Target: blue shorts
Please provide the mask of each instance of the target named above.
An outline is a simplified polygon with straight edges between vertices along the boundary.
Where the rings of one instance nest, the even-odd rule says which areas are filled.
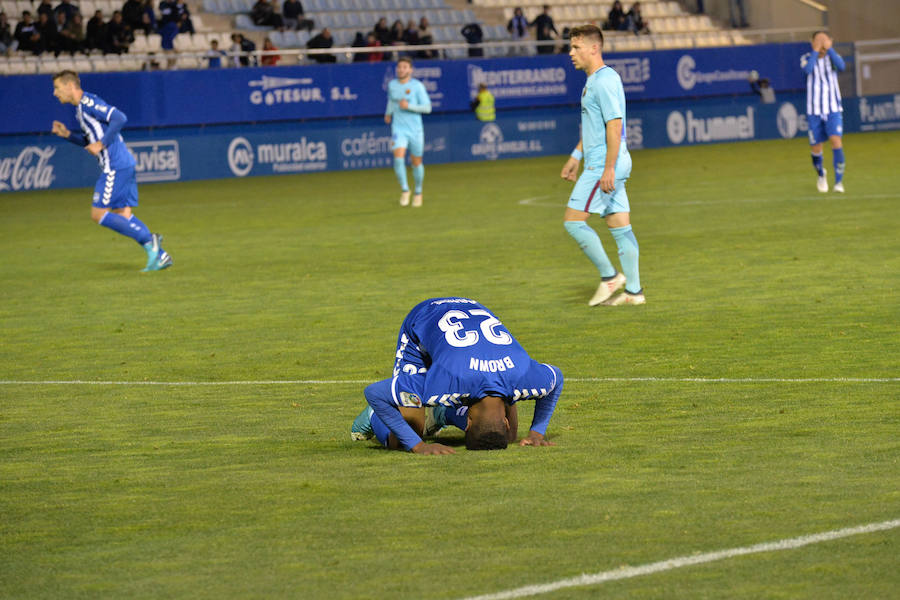
[[[408,148],[410,156],[422,157],[424,152],[424,132],[414,133],[407,131],[394,131],[392,134],[392,150],[399,148]]]
[[[600,188],[600,180],[602,176],[602,167],[592,168],[586,168],[578,179],[572,192],[568,205],[572,209],[604,216],[615,213],[630,212],[630,207],[625,187],[625,183],[631,171],[631,161],[630,154],[626,154],[620,157],[616,170],[615,188],[612,193],[603,192]]]
[[[832,136],[842,136],[843,130],[842,112],[829,113],[826,118],[816,115],[808,115],[807,118],[809,128],[808,132],[810,145],[815,145],[825,142]]]
[[[92,206],[107,209],[117,209],[138,206],[138,193],[134,167],[126,169],[120,169],[115,171],[101,173],[95,186],[93,197]]]

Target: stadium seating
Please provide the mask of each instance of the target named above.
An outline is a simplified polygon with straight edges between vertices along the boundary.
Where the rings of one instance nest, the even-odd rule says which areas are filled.
[[[613,0],[598,3],[591,0],[471,0],[474,5],[496,16],[492,19],[479,19],[472,9],[455,9],[443,0],[304,0],[307,18],[314,19],[316,32],[327,26],[332,31],[336,47],[351,45],[356,33],[369,31],[381,17],[387,18],[389,24],[398,19],[405,23],[427,17],[436,44],[464,42],[460,29],[469,22],[481,22],[485,42],[509,42],[506,25],[516,6],[522,7],[527,17],[532,20],[541,12],[544,4],[550,4],[552,16],[559,30],[588,22],[603,24]],[[205,68],[206,62],[202,56],[209,48],[211,39],[218,39],[221,51],[231,47],[230,33],[236,29],[255,39],[259,48],[263,34],[270,37],[277,47],[286,50],[304,48],[311,36],[309,31],[280,31],[254,25],[248,15],[255,0],[190,0],[193,24],[197,33],[193,35],[181,34],[175,38],[178,68]],[[606,32],[607,51],[617,52],[694,47],[712,47],[748,44],[753,42],[742,32],[720,27],[707,16],[687,14],[675,0],[641,0],[642,9],[652,34],[637,36],[624,32]],[[142,68],[147,53],[162,53],[159,34],[144,35],[138,32],[128,54],[124,57],[92,55],[57,59],[51,56],[33,57],[19,52],[8,58],[0,57],[0,74],[49,73],[61,67],[100,71]],[[125,0],[82,0],[76,3],[87,21],[95,10],[101,10],[107,19]],[[0,9],[7,13],[13,30],[23,9],[36,13],[37,3],[30,0],[0,0]],[[510,53],[506,45],[484,48],[484,55],[488,57],[506,56]],[[449,48],[442,54],[447,58],[463,58],[467,56],[467,48]],[[353,60],[350,53],[335,52],[339,61]],[[283,57],[281,64],[296,64],[297,59],[289,54]],[[535,54],[534,44],[528,44],[523,53]]]

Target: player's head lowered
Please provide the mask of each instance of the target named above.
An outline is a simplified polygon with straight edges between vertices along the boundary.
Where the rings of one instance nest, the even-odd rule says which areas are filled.
[[[79,76],[76,72],[69,70],[63,70],[53,76],[54,95],[62,104],[77,104],[81,98],[81,84]]]
[[[494,450],[507,448],[510,434],[510,426],[506,414],[506,404],[502,398],[493,396],[488,396],[469,405],[465,435],[465,442],[467,450]]]
[[[404,82],[410,78],[413,70],[412,60],[408,57],[402,57],[398,59],[396,67],[396,78],[402,82]]]

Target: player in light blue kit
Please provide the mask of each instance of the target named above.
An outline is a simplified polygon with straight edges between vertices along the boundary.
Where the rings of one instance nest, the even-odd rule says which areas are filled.
[[[424,133],[421,114],[430,114],[432,109],[430,99],[422,82],[412,77],[413,68],[411,59],[403,57],[398,60],[396,68],[396,78],[389,82],[387,92],[388,98],[384,121],[391,126],[394,170],[401,187],[400,206],[410,205],[410,194],[405,163],[407,149],[409,150],[415,188],[411,206],[418,207],[422,206],[424,173],[423,157],[424,149]]]
[[[639,277],[639,247],[630,223],[630,208],[624,184],[631,172],[632,161],[626,145],[625,132],[626,107],[624,91],[620,76],[610,67],[604,64],[602,53],[603,38],[601,30],[592,24],[572,28],[570,56],[575,68],[586,72],[587,80],[581,97],[581,139],[561,171],[562,179],[577,182],[571,194],[564,217],[564,227],[599,271],[602,281],[588,305],[636,305],[646,303]],[[618,272],[609,259],[595,230],[586,223],[592,213],[603,216],[617,246],[623,272]],[[578,171],[582,156],[586,167],[579,178]],[[625,292],[613,295],[623,287]]]
[[[801,56],[801,65],[807,76],[807,107],[806,111],[809,128],[808,132],[813,166],[817,173],[817,188],[819,192],[828,192],[827,171],[823,165],[823,144],[827,139],[831,143],[835,173],[834,192],[844,192],[843,178],[845,167],[845,159],[842,144],[842,103],[837,74],[845,69],[845,62],[832,47],[832,40],[825,32],[819,31],[814,33],[811,43],[812,51]]]
[[[513,405],[520,400],[536,400],[534,416],[528,435],[519,442],[520,447],[553,445],[544,435],[563,387],[563,375],[557,367],[532,360],[506,328],[486,307],[471,299],[449,297],[428,299],[418,304],[406,317],[400,330],[392,377],[370,385],[364,390],[369,407],[355,421],[351,431],[361,437],[371,432],[386,448],[402,448],[420,454],[454,454],[453,448],[437,443],[426,443],[421,439],[425,429],[426,407],[447,407],[451,410],[440,410],[441,418],[465,430],[466,447],[473,450],[506,448],[517,436],[517,420]]]
[[[143,271],[159,271],[172,265],[172,258],[160,245],[163,236],[152,233],[132,212],[132,207],[138,206],[138,195],[135,174],[135,160],[125,144],[120,132],[127,119],[124,113],[95,95],[82,90],[79,75],[72,71],[63,71],[53,76],[54,96],[63,104],[76,105],[75,116],[83,133],[72,133],[62,122],[53,121],[52,132],[85,149],[98,158],[102,173],[95,186],[91,215],[94,221],[136,241],[144,248],[147,254],[147,263]]]

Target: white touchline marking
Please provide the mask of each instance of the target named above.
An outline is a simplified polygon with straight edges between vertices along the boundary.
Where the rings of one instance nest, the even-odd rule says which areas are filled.
[[[848,196],[841,194],[827,194],[821,193],[817,196],[812,195],[798,196],[789,198],[776,196],[741,198],[723,198],[703,200],[677,201],[648,199],[659,195],[663,195],[668,192],[660,192],[641,190],[633,194],[647,199],[634,201],[633,205],[647,207],[664,206],[668,208],[676,208],[686,206],[699,206],[719,204],[784,202],[835,200],[841,200]],[[551,207],[558,208],[564,206],[567,201],[567,195],[563,194],[557,197],[559,201],[555,203],[539,201],[556,197],[550,195],[526,198],[516,201],[520,205],[530,206]],[[899,198],[898,194],[860,194],[851,196],[853,200],[881,199]]]
[[[851,536],[889,530],[900,527],[900,519],[882,522],[758,544],[750,546],[678,557],[666,560],[633,567],[626,567],[593,574],[584,574],[580,576],[545,584],[530,585],[510,590],[465,598],[464,600],[507,600],[549,593],[565,588],[596,585],[610,581],[626,579],[750,554],[795,549],[801,547]]]
[[[374,380],[310,380],[259,380],[237,381],[117,381],[83,380],[0,380],[0,385],[85,385],[108,386],[236,386],[299,385],[358,385],[370,383]],[[659,383],[887,383],[900,382],[900,377],[845,378],[843,377],[829,378],[694,378],[637,377],[573,378],[564,380],[571,383],[638,383],[642,382]]]

